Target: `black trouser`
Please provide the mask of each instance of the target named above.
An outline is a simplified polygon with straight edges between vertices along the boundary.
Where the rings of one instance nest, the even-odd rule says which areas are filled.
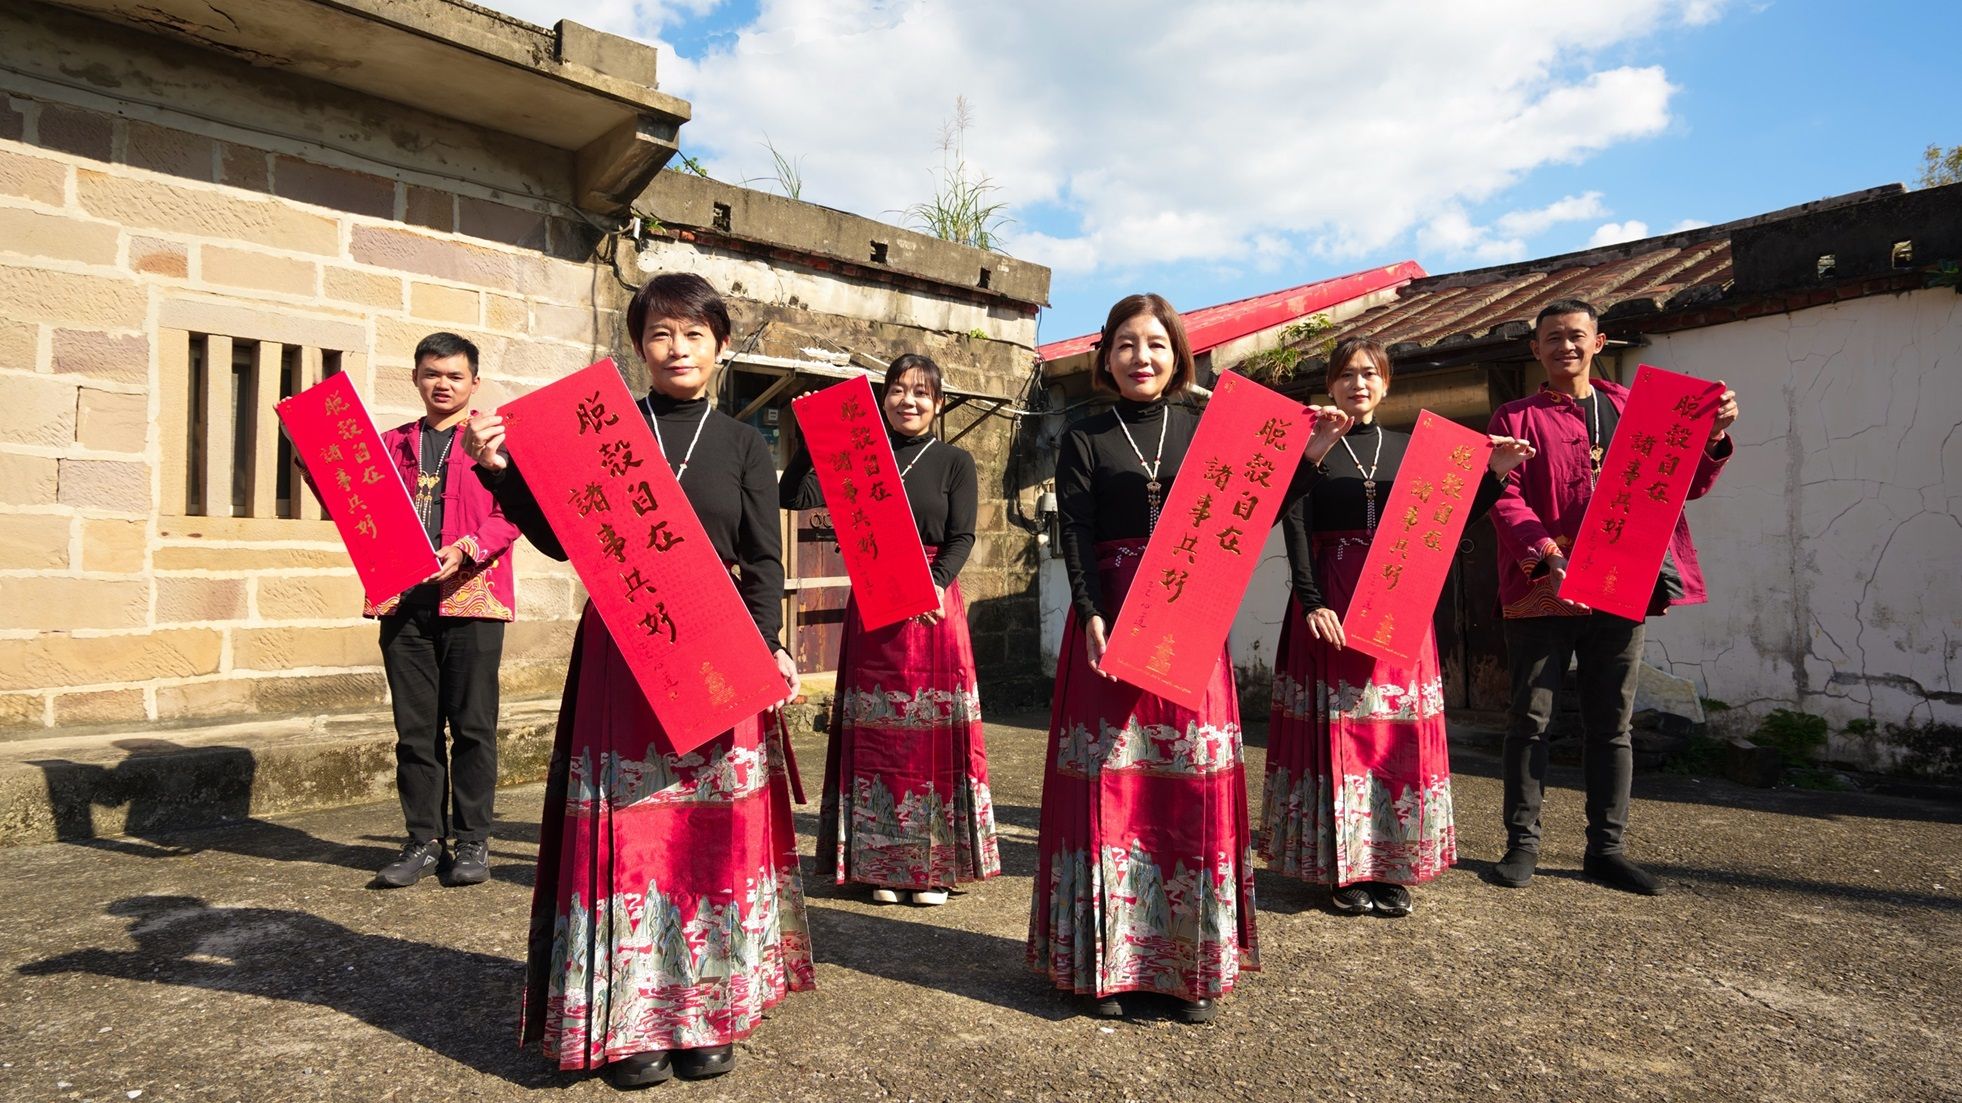
[[[1645,634],[1643,624],[1598,611],[1585,615],[1518,618],[1503,621],[1513,688],[1504,748],[1504,808],[1509,844],[1538,852],[1543,788],[1548,759],[1546,732],[1571,657],[1576,657],[1583,733],[1583,764],[1586,792],[1587,842],[1589,853],[1610,854],[1622,852],[1634,768],[1630,722]]]
[[[409,836],[418,843],[450,837],[452,826],[457,841],[487,840],[497,779],[496,752],[500,659],[505,626],[503,621],[440,616],[433,605],[407,606],[380,619],[380,641],[398,738],[396,748],[398,791]],[[451,739],[446,750],[443,731],[447,725]]]

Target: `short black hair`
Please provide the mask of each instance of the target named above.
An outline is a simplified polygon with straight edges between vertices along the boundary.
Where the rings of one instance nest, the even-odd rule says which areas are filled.
[[[1596,308],[1589,302],[1575,298],[1558,299],[1544,307],[1535,318],[1533,329],[1535,338],[1546,318],[1572,314],[1585,314],[1598,326],[1600,315]]]
[[[475,343],[457,334],[444,331],[431,334],[423,338],[415,348],[414,363],[418,369],[425,358],[443,359],[459,354],[466,355],[473,378],[477,377],[479,369],[479,349]]]
[[[728,344],[732,330],[730,313],[720,294],[701,276],[691,273],[665,273],[651,278],[637,290],[628,308],[627,323],[634,347],[638,350],[644,338],[644,329],[650,319],[672,319],[701,322],[709,327],[720,346]]]
[[[944,399],[943,373],[936,362],[924,355],[907,352],[891,362],[884,377],[884,384],[881,389],[882,394],[890,390],[908,371],[919,371],[926,381],[936,401]]]

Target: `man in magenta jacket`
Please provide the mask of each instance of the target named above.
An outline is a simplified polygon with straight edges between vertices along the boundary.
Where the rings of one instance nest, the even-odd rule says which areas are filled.
[[[425,407],[424,417],[382,433],[383,445],[398,467],[441,563],[440,569],[419,585],[363,612],[380,621],[380,641],[397,733],[397,785],[409,837],[400,855],[376,874],[379,885],[406,888],[443,864],[447,839],[454,837],[446,871],[451,884],[476,884],[488,879],[487,846],[497,774],[496,749],[500,662],[505,623],[514,619],[515,583],[509,552],[518,531],[470,471],[471,461],[456,439],[480,382],[477,346],[452,332],[426,336],[416,347],[414,378]]]
[[[1577,660],[1588,824],[1584,873],[1616,888],[1651,896],[1662,892],[1656,880],[1625,856],[1623,835],[1628,813],[1633,769],[1630,720],[1644,642],[1644,625],[1560,598],[1567,561],[1629,390],[1617,383],[1590,379],[1592,361],[1605,345],[1594,306],[1570,298],[1550,304],[1539,313],[1531,346],[1547,377],[1538,394],[1500,406],[1491,419],[1489,432],[1532,441],[1537,455],[1514,470],[1491,516],[1498,534],[1500,593],[1512,687],[1504,754],[1504,806],[1509,848],[1490,876],[1502,886],[1524,887],[1537,866],[1547,749],[1545,733],[1571,657]],[[1660,616],[1671,605],[1705,602],[1705,586],[1686,517],[1679,517],[1647,614]],[[1735,393],[1726,388],[1688,494],[1693,500],[1709,492],[1734,449],[1726,431],[1739,415]]]

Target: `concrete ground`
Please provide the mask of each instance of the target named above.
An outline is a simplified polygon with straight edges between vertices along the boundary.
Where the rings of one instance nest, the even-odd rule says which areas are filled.
[[[874,906],[858,892],[809,884],[819,990],[792,996],[739,1051],[739,1069],[721,1080],[660,1086],[657,1098],[773,1100],[915,1099],[1662,1100],[1962,1100],[1962,808],[1895,798],[1739,788],[1716,780],[1661,776],[1638,779],[1631,849],[1669,884],[1659,900],[1620,895],[1579,878],[1581,810],[1575,771],[1556,771],[1542,874],[1527,890],[1497,889],[1478,877],[1501,846],[1495,762],[1469,753],[1457,756],[1461,866],[1416,894],[1417,913],[1403,920],[1337,918],[1321,892],[1262,873],[1258,884],[1262,971],[1246,976],[1214,1025],[1183,1027],[1152,1006],[1120,1024],[1085,1017],[1022,965],[1043,746],[1040,717],[988,729],[1006,873],[934,909]],[[371,891],[368,874],[394,851],[400,821],[390,803],[299,814],[198,832],[0,849],[0,1100],[402,1100],[605,1099],[615,1094],[599,1080],[556,1076],[514,1042],[540,786],[504,791],[487,886]],[[822,735],[798,739],[807,772],[823,762]],[[1249,746],[1249,779],[1258,778],[1259,746]],[[810,807],[798,817],[809,850]]]

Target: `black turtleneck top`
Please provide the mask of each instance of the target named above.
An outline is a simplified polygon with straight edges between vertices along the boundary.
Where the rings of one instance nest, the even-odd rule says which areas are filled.
[[[934,583],[943,589],[957,578],[974,544],[978,494],[975,464],[969,453],[927,434],[909,437],[887,431],[899,470],[907,473],[902,480],[922,544],[940,549],[930,569]],[[825,505],[822,490],[808,450],[800,446],[787,467],[778,486],[779,505],[785,510],[817,509]]]
[[[1146,538],[1149,534],[1148,475],[1138,456],[1148,461],[1158,452],[1161,426],[1165,433],[1160,471],[1161,503],[1167,502],[1198,425],[1199,412],[1188,406],[1165,400],[1144,404],[1120,399],[1110,410],[1091,416],[1071,427],[1063,438],[1055,475],[1063,554],[1079,624],[1094,615],[1103,617],[1107,628],[1114,622],[1117,607],[1104,596],[1096,565],[1095,545],[1103,541]],[[1319,472],[1314,464],[1300,464],[1283,500],[1283,511],[1313,483]]]
[[[774,649],[781,649],[783,571],[773,462],[770,448],[756,429],[710,407],[708,399],[676,400],[653,391],[638,405],[644,417],[651,411],[672,470],[680,469],[682,456],[689,457],[680,485],[721,560],[739,566],[738,589],[764,641]],[[514,464],[498,472],[476,467],[477,476],[498,501],[505,515],[544,554],[562,561],[568,557],[558,539],[546,523],[533,494]],[[702,433],[691,454],[688,449],[699,425]]]
[[[1368,423],[1354,425],[1326,455],[1321,464],[1322,474],[1308,493],[1285,512],[1281,520],[1294,590],[1305,611],[1323,607],[1327,604],[1314,574],[1313,533],[1364,532],[1367,520],[1363,469],[1374,462],[1377,487],[1377,519],[1379,526],[1410,438],[1409,434]],[[1484,516],[1501,494],[1505,484],[1486,469],[1478,480],[1467,524]],[[1382,442],[1378,460],[1377,441]]]

